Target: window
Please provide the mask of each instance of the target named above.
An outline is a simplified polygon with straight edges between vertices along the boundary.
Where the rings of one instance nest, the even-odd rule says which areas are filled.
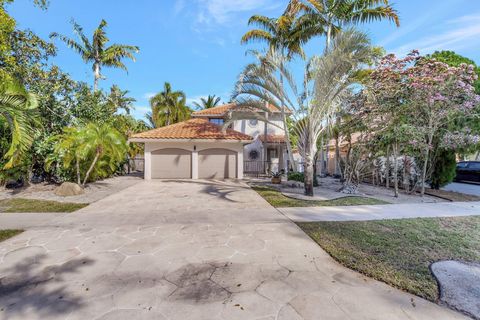
[[[457,164],[457,168],[466,168],[468,166],[468,162],[461,162]]]
[[[252,160],[257,160],[259,157],[259,152],[256,150],[251,150],[249,153],[249,159]]]
[[[258,123],[258,120],[256,119],[250,119],[249,121],[249,125],[253,127],[256,127]]]
[[[210,117],[209,122],[217,125],[223,125],[224,123],[224,119],[220,118],[211,118]]]

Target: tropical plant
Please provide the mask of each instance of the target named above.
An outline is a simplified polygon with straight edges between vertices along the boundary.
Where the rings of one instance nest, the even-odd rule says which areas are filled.
[[[128,115],[130,112],[133,108],[133,103],[137,100],[127,96],[130,92],[127,90],[121,90],[117,85],[113,85],[110,90],[110,92],[107,98],[107,104],[109,108],[115,112],[119,109],[123,109]]]
[[[115,44],[107,47],[109,40],[106,34],[105,28],[107,27],[107,22],[102,19],[98,27],[93,33],[92,41],[90,41],[83,31],[83,28],[73,20],[72,21],[73,28],[75,32],[80,39],[80,43],[66,36],[56,33],[52,33],[50,37],[59,39],[79,54],[80,54],[85,63],[93,63],[92,67],[94,75],[94,91],[98,90],[98,81],[105,78],[101,72],[102,66],[109,67],[119,68],[127,71],[127,66],[121,61],[125,58],[129,58],[133,61],[135,61],[134,54],[139,52],[139,47],[135,46]]]
[[[293,15],[300,15],[298,19],[298,28],[302,34],[301,37],[307,41],[312,38],[318,36],[326,35],[326,48],[328,49],[334,37],[347,25],[356,25],[377,20],[382,20],[387,19],[394,22],[398,26],[400,25],[399,18],[396,10],[389,4],[389,0],[325,0],[321,1],[317,0],[290,0],[285,13]]]
[[[249,25],[256,25],[260,29],[253,29],[244,34],[241,41],[244,44],[258,41],[267,43],[269,50],[276,52],[280,59],[277,59],[277,63],[286,63],[296,56],[305,57],[302,44],[307,39],[301,38],[304,34],[297,29],[295,16],[289,14],[285,14],[277,18],[270,18],[265,16],[257,15],[252,16],[249,20]],[[290,169],[295,171],[295,169],[289,129],[289,126],[285,108],[285,103],[281,101],[279,109],[281,113],[283,124],[282,130],[284,131],[290,166]],[[284,81],[282,72],[279,72],[280,84],[283,91]],[[259,53],[253,52],[257,57]],[[261,64],[263,59],[259,59]]]
[[[317,139],[328,129],[328,124],[344,100],[349,87],[353,83],[355,73],[366,60],[371,59],[372,52],[368,37],[360,32],[350,29],[336,36],[331,48],[327,50],[323,56],[312,58],[305,68],[305,77],[301,83],[302,92],[298,90],[298,84],[286,65],[284,57],[272,50],[262,58],[262,64],[254,64],[248,65],[240,76],[237,85],[235,97],[239,102],[239,107],[252,108],[260,110],[266,109],[264,101],[280,109],[283,102],[291,112],[295,123],[294,130],[298,138],[298,149],[304,161],[305,181],[305,194],[313,196],[313,162],[317,149]],[[280,84],[279,74],[280,72],[288,85],[288,91]]]
[[[157,94],[150,99],[151,113],[147,114],[147,118],[154,127],[161,127],[183,121],[189,119],[191,111],[186,104],[186,94],[182,91],[173,91],[170,83],[165,82],[163,91]]]
[[[31,145],[33,140],[34,126],[38,122],[37,103],[36,97],[32,94],[27,92],[24,88],[17,83],[10,81],[2,83],[0,87],[0,119],[4,119],[10,128],[11,136],[11,141],[9,149],[3,157],[8,160],[3,169],[9,169],[16,165],[21,157],[28,149]]]
[[[75,168],[77,183],[83,186],[88,182],[93,172],[98,177],[104,177],[109,175],[117,170],[120,163],[126,159],[127,146],[125,138],[114,128],[108,124],[98,125],[94,123],[89,123],[83,126],[75,128],[65,128],[62,134],[53,138],[56,142],[54,149],[54,153],[47,161],[47,167],[51,166],[57,159],[57,155],[60,155],[62,167],[69,169]]]
[[[221,98],[214,95],[208,95],[208,97],[206,98],[202,97],[200,98],[200,102],[195,101],[193,103],[196,108],[200,110],[205,109],[209,109],[215,107],[221,102]]]

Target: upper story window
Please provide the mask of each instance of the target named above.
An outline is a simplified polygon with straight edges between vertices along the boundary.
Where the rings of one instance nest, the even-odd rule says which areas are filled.
[[[210,117],[209,122],[217,125],[223,125],[224,123],[224,119],[220,118],[211,118]]]
[[[250,119],[249,121],[249,125],[253,127],[256,127],[258,123],[258,120],[256,119]]]

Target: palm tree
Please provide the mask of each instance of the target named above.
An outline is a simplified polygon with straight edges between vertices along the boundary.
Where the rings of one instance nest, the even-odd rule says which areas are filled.
[[[261,64],[251,64],[247,66],[237,82],[235,98],[239,101],[241,107],[251,107],[261,109],[265,101],[279,108],[283,102],[291,111],[294,125],[293,129],[298,139],[298,149],[304,161],[305,177],[305,195],[313,196],[313,163],[317,150],[317,139],[326,132],[332,119],[347,95],[350,85],[355,82],[356,71],[371,58],[372,52],[368,38],[362,33],[352,29],[339,33],[334,40],[332,45],[322,56],[312,58],[305,68],[305,78],[298,84],[285,62],[285,57],[273,51],[263,57],[265,61]],[[288,91],[281,86],[278,73],[282,74],[288,85]]]
[[[259,29],[254,29],[249,31],[244,34],[241,40],[241,44],[245,44],[257,41],[267,43],[270,49],[274,49],[283,54],[290,59],[297,55],[303,57],[305,56],[302,47],[302,33],[298,32],[294,16],[286,14],[281,16],[278,18],[271,18],[260,15],[255,15],[250,18],[248,22],[249,25],[255,25],[259,27]]]
[[[140,48],[136,46],[115,44],[107,47],[106,46],[109,41],[105,29],[107,26],[107,22],[102,19],[99,25],[93,34],[91,43],[84,33],[82,27],[73,20],[72,21],[73,28],[80,40],[79,42],[60,34],[56,33],[51,33],[50,38],[57,38],[64,42],[68,46],[80,54],[85,63],[93,63],[92,67],[94,75],[94,91],[98,90],[98,83],[100,79],[105,79],[101,72],[102,66],[109,67],[120,68],[127,71],[127,68],[122,61],[125,58],[129,58],[133,61],[135,61],[134,53],[138,53]]]
[[[3,157],[8,160],[3,169],[8,169],[16,165],[22,154],[27,151],[33,141],[33,126],[38,123],[37,102],[35,95],[29,93],[20,85],[12,81],[5,81],[0,87],[0,119],[4,119],[7,123],[11,131],[12,139],[9,149]]]
[[[107,98],[107,103],[114,113],[119,109],[124,109],[128,115],[130,112],[133,108],[133,103],[137,100],[127,96],[130,92],[127,90],[121,90],[117,85],[113,85],[110,90],[110,94]]]
[[[394,22],[398,28],[400,24],[398,14],[396,10],[389,4],[389,0],[290,0],[285,12],[287,14],[298,16],[297,25],[297,32],[301,34],[302,41],[307,42],[313,37],[326,35],[326,41],[325,49],[328,50],[332,40],[344,26],[351,24],[357,25],[361,23],[387,19]],[[339,157],[340,151],[338,146],[335,147],[335,173],[340,174],[340,161]]]
[[[208,95],[208,97],[206,98],[202,97],[201,99],[200,97],[200,103],[198,102],[193,102],[194,106],[195,106],[199,109],[209,109],[215,107],[220,103],[221,99],[222,98],[215,96],[217,95]]]
[[[285,62],[289,61],[296,56],[304,57],[305,55],[301,45],[307,40],[303,38],[304,34],[298,28],[294,15],[287,13],[277,18],[270,18],[265,16],[257,15],[252,16],[248,21],[249,25],[256,25],[261,29],[255,29],[248,31],[242,38],[240,42],[244,44],[256,41],[267,42],[270,51],[274,51],[285,57]],[[283,124],[282,130],[284,131],[289,160],[290,169],[295,170],[294,161],[285,109],[282,102],[280,107]],[[280,72],[280,84],[283,88],[283,76]]]
[[[189,119],[191,111],[186,105],[186,94],[182,91],[173,91],[170,83],[165,82],[163,91],[157,94],[150,99],[150,104],[152,111],[151,113],[147,114],[147,118],[155,127],[159,127],[169,125]]]
[[[328,49],[332,40],[344,26],[351,24],[356,25],[377,20],[378,21],[387,19],[395,23],[398,28],[400,23],[397,11],[389,4],[389,0],[290,0],[285,12],[286,14],[295,15],[301,14],[298,19],[298,28],[302,34],[301,38],[307,41],[316,36],[326,35],[326,48]]]
[[[77,183],[83,186],[88,182],[94,169],[99,176],[105,176],[110,172],[114,172],[118,166],[119,163],[125,159],[127,151],[127,144],[124,136],[109,124],[104,124],[100,125],[93,123],[89,123],[84,126],[77,128],[65,128],[62,134],[55,137],[56,142],[53,155],[48,158],[46,163],[48,168],[55,160],[56,155],[62,155],[63,167],[69,169],[74,163],[77,177]],[[81,182],[82,169],[86,170],[83,178],[83,182]]]

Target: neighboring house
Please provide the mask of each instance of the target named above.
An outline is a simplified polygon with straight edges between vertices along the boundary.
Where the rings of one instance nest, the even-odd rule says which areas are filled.
[[[190,120],[136,134],[130,137],[129,141],[145,143],[145,179],[172,178],[213,179],[234,178],[243,179],[244,173],[257,175],[271,171],[280,171],[286,169],[288,159],[283,131],[275,126],[254,119],[234,121],[225,131],[223,126],[230,112],[237,112],[233,103],[195,112]],[[265,115],[270,121],[282,127],[281,111],[269,105],[271,112]]]

